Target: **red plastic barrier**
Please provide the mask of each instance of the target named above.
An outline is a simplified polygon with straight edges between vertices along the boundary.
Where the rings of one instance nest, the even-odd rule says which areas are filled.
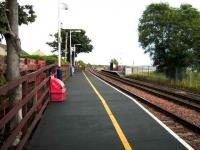
[[[53,76],[51,76],[50,79],[50,89],[51,101],[57,101],[61,102],[65,100],[65,97],[67,94],[64,84],[61,80],[58,79]]]

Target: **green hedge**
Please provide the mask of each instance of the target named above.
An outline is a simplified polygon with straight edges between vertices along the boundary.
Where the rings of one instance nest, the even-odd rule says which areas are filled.
[[[51,64],[56,63],[58,59],[57,55],[42,56],[36,55],[22,55],[21,58],[28,58],[36,60],[45,60],[47,64]],[[66,62],[66,61],[62,59],[61,62],[63,64],[68,64],[68,62]]]
[[[47,64],[51,64],[56,63],[57,59],[57,56],[56,55],[46,56],[32,55],[22,55],[21,58],[28,58],[36,60],[45,60]]]

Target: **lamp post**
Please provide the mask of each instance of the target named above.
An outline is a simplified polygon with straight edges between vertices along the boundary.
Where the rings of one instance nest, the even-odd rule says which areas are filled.
[[[67,62],[67,51],[68,39],[68,32],[66,32],[66,37],[65,50],[65,59]]]
[[[62,4],[63,7],[61,7],[65,10],[68,10],[68,6],[64,3],[61,3],[60,4],[60,0],[58,0],[58,63],[57,74],[57,78],[61,80],[62,80],[62,76],[61,63],[61,41],[62,43],[61,34],[61,29],[60,14],[60,8],[61,4]]]
[[[73,61],[73,65],[75,69],[75,60],[76,50],[76,46],[80,45],[82,44],[74,44],[74,54],[73,57],[74,55]]]
[[[72,51],[71,40],[71,36],[72,32],[82,32],[79,30],[70,30],[70,75],[72,76],[73,75],[72,66],[73,68],[72,63]]]

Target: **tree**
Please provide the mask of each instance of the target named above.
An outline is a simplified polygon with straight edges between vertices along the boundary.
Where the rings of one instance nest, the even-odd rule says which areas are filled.
[[[143,13],[142,18],[141,16],[138,29],[139,33],[139,41],[144,49],[144,53],[149,53],[153,60],[153,65],[156,66],[158,71],[165,72],[168,77],[174,79],[181,79],[183,74],[187,67],[192,67],[196,63],[198,59],[195,54],[199,51],[200,27],[200,14],[198,10],[187,4],[179,6],[181,8],[171,8],[168,4],[162,3],[157,4],[153,4],[149,5]]]
[[[116,68],[118,68],[118,62],[114,57],[112,60],[111,58],[110,65],[110,70],[112,70]]]
[[[18,24],[20,25],[24,24],[28,25],[28,23],[34,22],[36,17],[35,13],[33,9],[33,6],[31,5],[24,5],[22,6],[17,3],[18,13]],[[8,23],[9,25],[8,19],[9,9],[7,8],[8,6],[8,0],[5,2],[0,2],[0,40],[1,42],[2,38],[4,38],[6,34],[8,34],[13,33],[9,31],[9,26]]]
[[[71,35],[71,46],[73,47],[74,44],[81,44],[76,47],[76,52],[75,56],[80,53],[88,53],[92,51],[93,47],[93,45],[91,45],[91,40],[86,36],[86,32],[83,30],[80,31],[82,32],[73,32]],[[74,30],[72,29],[61,29],[61,34],[62,40],[61,47],[61,51],[64,52],[66,48],[66,34],[67,36],[68,41],[67,44],[67,59],[69,62],[69,49],[70,45],[69,41],[70,37],[70,30]],[[50,42],[47,42],[48,45],[53,48],[52,52],[54,52],[58,50],[58,33],[53,34],[55,35],[50,35],[53,36],[55,38],[54,41]]]
[[[7,62],[6,77],[7,81],[17,80],[20,76],[19,66],[19,62],[21,47],[20,40],[18,34],[18,25],[25,24],[27,24],[34,21],[36,17],[34,14],[35,13],[30,5],[20,6],[17,2],[17,0],[6,0],[6,2],[4,2],[0,3],[0,31],[1,39],[4,37],[6,41],[7,47],[7,59],[6,57]],[[21,85],[19,85],[9,93],[9,106],[12,107],[22,98],[22,92]],[[18,112],[18,113],[13,119],[11,123],[10,127],[12,130],[15,126],[21,119],[20,112]]]
[[[82,60],[78,60],[80,61],[77,61],[78,66],[80,70],[85,70],[86,65]]]
[[[118,65],[118,63],[117,59],[113,58],[112,60],[111,58],[111,63],[116,64],[114,65]]]

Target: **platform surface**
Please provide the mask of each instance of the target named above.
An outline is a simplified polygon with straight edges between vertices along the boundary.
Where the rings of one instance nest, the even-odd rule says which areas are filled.
[[[109,117],[97,95],[91,87],[82,72],[79,72],[66,81],[66,87],[68,92],[68,96],[64,102],[60,103],[50,102],[39,124],[32,137],[27,145],[27,149],[34,150],[122,150],[124,147]],[[186,148],[151,117],[130,99],[104,83],[89,73],[86,73],[87,76],[105,100],[121,128],[132,149],[137,150],[185,150]]]

